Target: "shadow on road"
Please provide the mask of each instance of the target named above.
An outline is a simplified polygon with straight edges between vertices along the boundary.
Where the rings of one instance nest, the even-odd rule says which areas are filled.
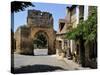
[[[48,72],[58,70],[66,70],[62,68],[57,66],[43,65],[38,64],[34,65],[23,66],[20,68],[13,68],[11,69],[12,73],[16,74],[23,73],[30,73],[43,72]]]

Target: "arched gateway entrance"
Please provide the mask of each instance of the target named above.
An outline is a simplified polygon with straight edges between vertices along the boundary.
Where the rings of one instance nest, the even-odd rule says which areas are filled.
[[[47,49],[47,54],[52,54],[56,53],[55,46],[56,33],[55,32],[53,28],[53,19],[52,14],[51,14],[47,12],[42,12],[38,10],[29,10],[28,13],[27,21],[27,25],[19,27],[15,33],[15,37],[14,35],[16,42],[16,49],[15,51],[19,53],[26,54],[30,54],[34,55],[36,49],[42,49],[41,51],[45,50],[46,51],[45,49]]]
[[[35,34],[35,38],[33,40],[33,49],[34,47],[33,51],[34,55],[48,55],[48,45],[49,47],[48,42],[49,44],[48,39],[49,39],[46,33],[42,31],[40,31]]]

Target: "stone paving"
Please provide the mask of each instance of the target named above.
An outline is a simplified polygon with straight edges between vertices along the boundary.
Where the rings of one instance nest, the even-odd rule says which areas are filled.
[[[62,71],[75,70],[86,69],[79,66],[75,66],[77,65],[72,62],[67,60],[60,59],[57,59],[56,55],[49,55],[45,56],[47,55],[41,56],[34,56],[24,55],[14,54],[14,73],[28,73],[41,72],[45,72],[58,71]]]

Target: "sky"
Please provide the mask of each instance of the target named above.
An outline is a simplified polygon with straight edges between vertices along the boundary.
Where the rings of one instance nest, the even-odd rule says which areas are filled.
[[[53,15],[54,23],[54,30],[58,31],[58,26],[59,28],[58,22],[60,18],[63,18],[64,19],[66,15],[66,7],[69,5],[65,4],[58,4],[44,3],[32,3],[36,6],[34,7],[30,7],[26,8],[26,10],[24,11],[19,12],[15,13],[14,14],[14,33],[18,27],[23,25],[27,24],[27,11],[28,10],[31,9],[41,10],[42,11],[49,12]]]

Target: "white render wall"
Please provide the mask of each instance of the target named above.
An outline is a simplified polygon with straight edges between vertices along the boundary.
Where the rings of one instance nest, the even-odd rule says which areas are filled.
[[[77,25],[79,22],[79,6],[76,6],[75,11],[76,9],[76,14],[75,12],[76,18],[76,22],[75,27],[77,27]],[[71,53],[74,51],[75,45],[74,43],[76,42],[72,40],[70,40],[70,45]]]
[[[79,6],[77,6],[75,10],[76,10],[76,22],[75,27],[77,27],[77,25],[79,22],[79,12],[80,14],[79,10]],[[87,20],[88,16],[88,6],[84,6],[84,20]],[[72,53],[75,47],[75,43],[74,45],[75,42],[72,40],[70,40],[70,45],[71,51]]]
[[[77,25],[79,22],[79,12],[80,14],[79,10],[79,6],[76,6],[75,11],[76,9],[76,15],[75,13],[76,17],[76,23],[75,27],[77,27]],[[87,20],[88,16],[88,6],[84,6],[84,20]],[[74,43],[76,42],[72,40],[70,40],[70,45],[71,53],[74,51],[75,45]]]
[[[84,20],[87,20],[88,16],[88,6],[84,6]]]
[[[77,18],[76,23],[77,25],[79,22],[79,6],[77,6],[76,9],[76,20]]]
[[[73,42],[74,41],[70,40],[70,48],[72,54],[73,48]]]

